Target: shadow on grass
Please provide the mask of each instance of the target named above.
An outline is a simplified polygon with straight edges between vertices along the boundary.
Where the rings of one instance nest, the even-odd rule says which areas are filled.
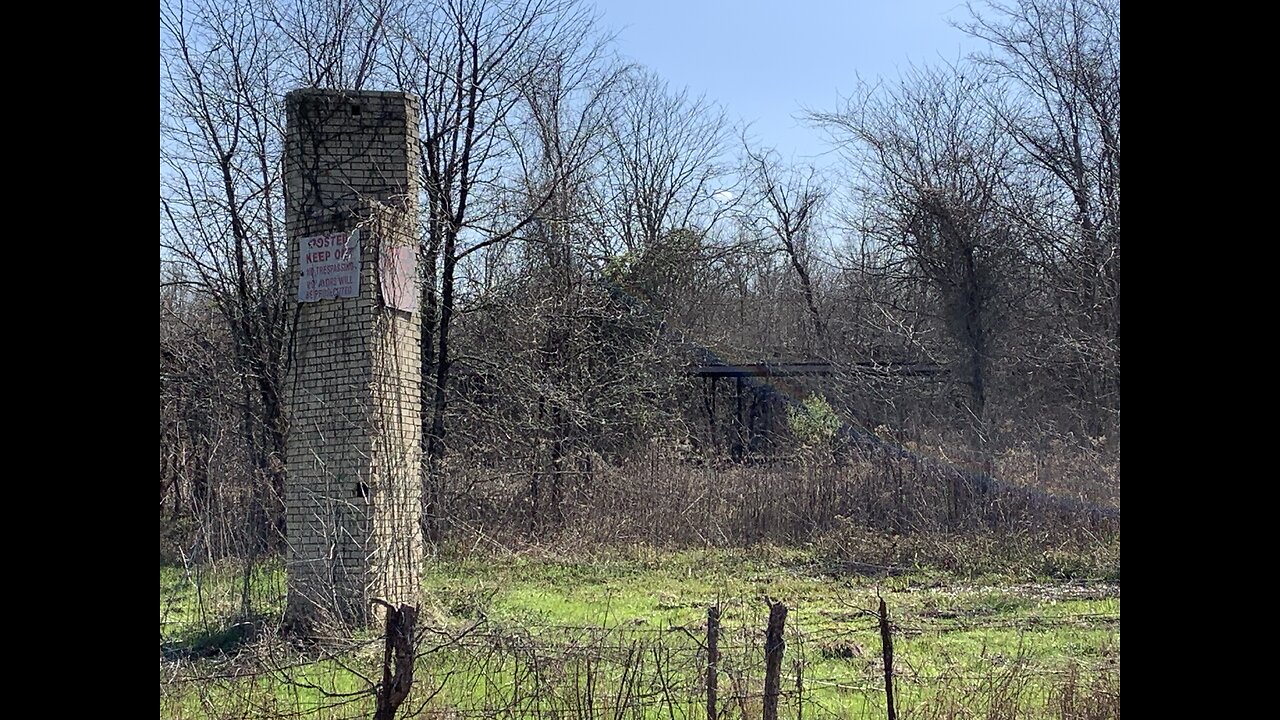
[[[262,632],[270,627],[270,621],[264,615],[250,618],[233,621],[226,625],[199,629],[161,643],[160,648],[162,657],[167,660],[193,660],[234,654],[260,636]]]

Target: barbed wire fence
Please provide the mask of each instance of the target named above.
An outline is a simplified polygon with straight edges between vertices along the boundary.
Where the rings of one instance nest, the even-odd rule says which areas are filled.
[[[788,625],[783,602],[719,603],[686,624],[652,627],[626,623],[610,627],[556,624],[504,624],[481,615],[462,626],[421,625],[413,637],[413,685],[395,717],[713,720],[817,720],[821,718],[891,718],[886,690],[896,693],[897,718],[1011,717],[1104,718],[1119,717],[1119,661],[1044,667],[1022,652],[984,666],[919,667],[909,651],[891,658],[881,640],[882,627],[898,638],[980,628],[1003,629],[1018,623],[1005,619],[977,618],[957,623],[951,618],[922,618],[907,624],[885,621],[876,609],[861,609],[839,626],[808,630],[793,619]],[[265,636],[217,658],[162,657],[160,697],[162,718],[372,718],[389,668],[384,636],[324,638],[304,648]],[[1022,621],[1026,629],[1120,626],[1117,614],[1089,613]],[[893,684],[887,688],[881,678],[891,675]]]

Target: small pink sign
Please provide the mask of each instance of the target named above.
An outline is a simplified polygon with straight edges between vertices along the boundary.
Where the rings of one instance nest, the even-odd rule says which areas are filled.
[[[383,247],[380,262],[380,282],[384,304],[392,308],[412,313],[418,310],[418,293],[416,283],[416,249],[409,246]]]

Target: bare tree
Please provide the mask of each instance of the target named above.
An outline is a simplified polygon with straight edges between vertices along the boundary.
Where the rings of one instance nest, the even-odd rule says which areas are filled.
[[[167,3],[161,7],[162,100],[161,105],[161,262],[177,268],[169,281],[193,287],[211,301],[228,327],[239,389],[242,431],[258,481],[254,484],[262,514],[258,522],[259,545],[279,547],[284,531],[283,496],[286,421],[281,395],[287,329],[286,262],[278,162],[283,120],[280,102],[284,83],[279,64],[281,46],[268,25],[247,2]]]
[[[383,76],[390,46],[388,32],[410,7],[410,0],[274,0],[261,5],[261,14],[276,32],[288,50],[278,58],[282,68],[298,86],[352,90],[364,89]]]
[[[188,292],[170,274],[160,293],[160,502],[162,511],[166,502],[170,504],[170,518],[190,515],[198,524],[207,514],[212,493],[210,470],[219,431],[217,420],[224,415],[218,406],[224,404],[218,365],[226,359],[217,341],[219,322],[203,296]],[[211,543],[205,542],[206,550],[211,551]]]
[[[757,196],[756,205],[747,210],[747,220],[759,230],[765,231],[779,242],[798,280],[813,326],[816,350],[822,353],[829,351],[826,325],[818,305],[811,270],[813,241],[821,207],[827,192],[818,182],[816,168],[798,169],[783,167],[773,151],[757,150],[746,145],[747,172]]]
[[[709,228],[726,209],[723,197],[732,196],[727,164],[723,161],[729,128],[723,113],[704,98],[691,98],[685,90],[675,91],[651,72],[643,71],[632,76],[624,92],[627,99],[610,130],[611,149],[608,163],[601,168],[604,184],[601,194],[606,200],[610,232],[622,246],[618,250],[636,253],[657,244],[669,230],[684,228]]]
[[[508,241],[552,201],[558,182],[542,184],[541,195],[521,204],[525,211],[514,214],[500,172],[510,153],[508,125],[536,75],[557,62],[577,57],[582,47],[592,41],[594,16],[576,0],[445,0],[437,4],[412,8],[403,15],[395,31],[388,69],[397,86],[419,93],[423,102],[422,134],[424,191],[426,196],[425,236],[421,246],[424,378],[422,402],[426,493],[426,527],[431,533],[436,529],[446,447],[450,373],[455,354],[451,344],[458,299],[459,265],[472,255]]]
[[[1046,278],[1057,287],[1071,320],[1061,328],[1063,349],[1069,354],[1081,353],[1086,375],[1100,370],[1102,382],[1089,382],[1078,393],[1091,396],[1106,409],[1119,411],[1121,322],[1120,165],[1120,0],[1020,0],[1011,3],[989,2],[983,10],[969,5],[970,21],[959,25],[963,30],[990,43],[992,49],[973,58],[1002,88],[992,105],[995,121],[1015,142],[1047,192],[1040,192],[1012,213],[1046,271]],[[1088,335],[1081,337],[1077,328],[1088,329]]]
[[[1019,244],[1004,215],[1002,201],[1015,147],[1000,127],[988,120],[985,77],[957,68],[914,69],[895,85],[866,86],[838,112],[813,114],[812,118],[831,133],[855,168],[857,180],[855,190],[860,216],[853,220],[861,234],[888,249],[884,270],[924,280],[940,296],[945,326],[957,344],[975,442],[981,443],[996,334],[1000,331],[1002,295],[1018,262]]]
[[[508,369],[529,378],[530,436],[538,438],[536,456],[530,459],[529,504],[531,519],[536,527],[548,518],[541,510],[548,505],[553,520],[560,520],[566,480],[589,423],[583,378],[591,373],[591,356],[599,350],[591,325],[580,320],[604,312],[605,295],[592,279],[589,248],[600,227],[590,190],[590,170],[604,149],[604,131],[612,117],[628,69],[608,58],[608,38],[601,37],[562,48],[562,53],[541,56],[542,68],[520,87],[522,101],[509,126],[521,184],[515,189],[515,216],[532,218],[517,235],[522,247],[524,316],[533,335],[528,347],[537,349],[520,367]],[[550,482],[545,504],[543,498],[544,466]],[[514,359],[527,354],[516,351]]]

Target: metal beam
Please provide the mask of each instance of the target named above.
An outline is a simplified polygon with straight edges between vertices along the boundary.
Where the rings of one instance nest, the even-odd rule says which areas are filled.
[[[849,363],[803,362],[732,364],[705,364],[691,367],[688,374],[699,377],[784,377],[829,375],[841,372],[854,372],[893,376],[933,376],[943,371],[943,367],[937,363],[907,361],[875,362],[871,360]]]

